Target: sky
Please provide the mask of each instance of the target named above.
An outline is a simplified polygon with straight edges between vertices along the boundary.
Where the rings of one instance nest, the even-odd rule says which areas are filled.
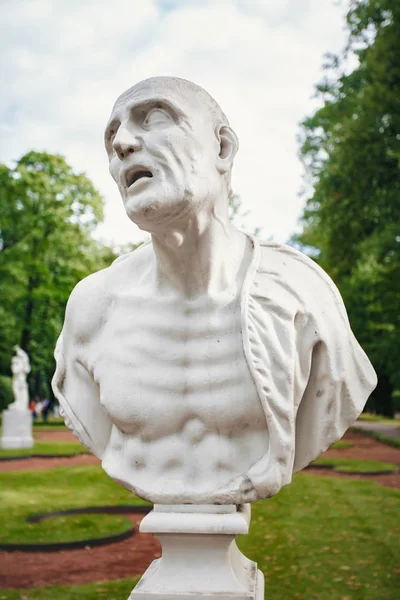
[[[314,85],[322,78],[323,53],[340,51],[345,46],[344,7],[332,0],[0,0],[0,86],[0,161],[10,165],[30,149],[62,154],[73,168],[88,175],[105,200],[105,219],[96,236],[115,245],[142,240],[146,237],[126,216],[117,188],[110,176],[103,141],[104,128],[115,100],[122,92],[140,80],[157,75],[173,75],[191,80],[204,88],[218,101],[238,136],[240,145],[233,169],[232,185],[249,214],[241,223],[247,232],[262,227],[262,237],[284,243],[297,228],[304,201],[299,195],[302,184],[302,169],[296,140],[301,120],[315,109]]]

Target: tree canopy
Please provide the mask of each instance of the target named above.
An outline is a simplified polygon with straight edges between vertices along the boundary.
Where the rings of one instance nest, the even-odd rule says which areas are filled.
[[[370,357],[378,373],[379,383],[372,402],[377,412],[393,415],[392,392],[400,387],[400,168],[400,3],[396,0],[352,0],[347,15],[348,45],[340,56],[328,55],[325,70],[326,76],[315,88],[323,105],[303,121],[300,134],[301,154],[305,166],[307,203],[302,219],[303,231],[296,239],[303,246],[314,249],[313,256],[336,282],[345,300],[353,330]],[[357,66],[349,73],[349,59],[357,59]]]
[[[37,152],[29,152],[19,160],[13,169],[0,164],[0,375],[10,375],[9,367],[14,345],[18,344],[29,353],[32,368],[29,380],[31,394],[50,395],[49,383],[54,369],[53,354],[55,343],[62,326],[66,301],[74,285],[85,276],[108,265],[116,256],[112,250],[95,241],[90,234],[103,218],[103,199],[85,174],[76,174],[61,156]]]

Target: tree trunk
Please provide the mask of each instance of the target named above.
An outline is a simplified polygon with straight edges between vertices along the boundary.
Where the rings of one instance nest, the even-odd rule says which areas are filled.
[[[376,413],[390,418],[394,418],[394,409],[392,397],[393,389],[389,378],[387,374],[378,371],[378,382],[377,386],[372,395],[374,406]]]

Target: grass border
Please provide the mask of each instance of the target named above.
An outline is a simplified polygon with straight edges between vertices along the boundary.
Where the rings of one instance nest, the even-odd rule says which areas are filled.
[[[364,459],[338,458],[320,457],[308,465],[308,468],[316,468],[333,470],[337,473],[355,475],[383,475],[398,473],[398,468],[396,464],[383,461],[372,461]],[[357,465],[360,463],[374,463],[375,468],[371,468],[370,470],[358,470],[352,466],[356,463]],[[382,468],[377,467],[378,463],[387,466]]]
[[[76,541],[32,544],[14,543],[4,544],[0,542],[0,551],[11,552],[17,551],[30,552],[50,552],[81,549],[88,547],[97,547],[121,541],[133,536],[136,532],[136,527],[132,524],[129,528],[118,534],[95,538],[89,538]],[[105,506],[92,506],[37,514],[28,516],[25,520],[32,523],[38,523],[43,520],[58,516],[66,515],[83,514],[147,514],[152,510],[153,506],[143,505],[107,505]]]
[[[351,427],[351,430],[365,435],[371,438],[386,444],[390,446],[395,448],[400,449],[400,438],[393,438],[385,434],[382,434],[374,431],[356,427]]]
[[[83,455],[88,455],[92,454],[88,451],[86,452],[78,452],[71,454],[36,454],[24,455],[18,456],[0,457],[0,462],[11,461],[31,459],[40,458],[38,459],[59,458],[70,458]]]

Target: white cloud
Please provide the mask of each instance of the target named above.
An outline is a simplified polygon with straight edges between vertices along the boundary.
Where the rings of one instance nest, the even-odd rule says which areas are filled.
[[[247,221],[248,227],[263,226],[264,234],[282,240],[287,239],[295,227],[302,204],[296,194],[301,186],[301,170],[295,140],[299,120],[311,110],[313,86],[319,78],[323,52],[340,50],[344,43],[343,11],[328,0],[287,0],[276,2],[265,0],[216,0],[212,2],[167,2],[169,10],[163,11],[167,0],[114,0],[80,0],[16,0],[1,4],[5,17],[1,19],[0,36],[2,43],[2,94],[0,106],[0,160],[11,161],[32,148],[62,153],[76,169],[86,171],[106,198],[106,222],[100,233],[121,242],[141,236],[125,215],[116,188],[108,174],[106,160],[102,145],[103,129],[114,101],[123,90],[141,79],[155,75],[173,74],[190,79],[203,86],[219,101],[239,136],[240,146],[233,177],[234,188],[252,214]]]

